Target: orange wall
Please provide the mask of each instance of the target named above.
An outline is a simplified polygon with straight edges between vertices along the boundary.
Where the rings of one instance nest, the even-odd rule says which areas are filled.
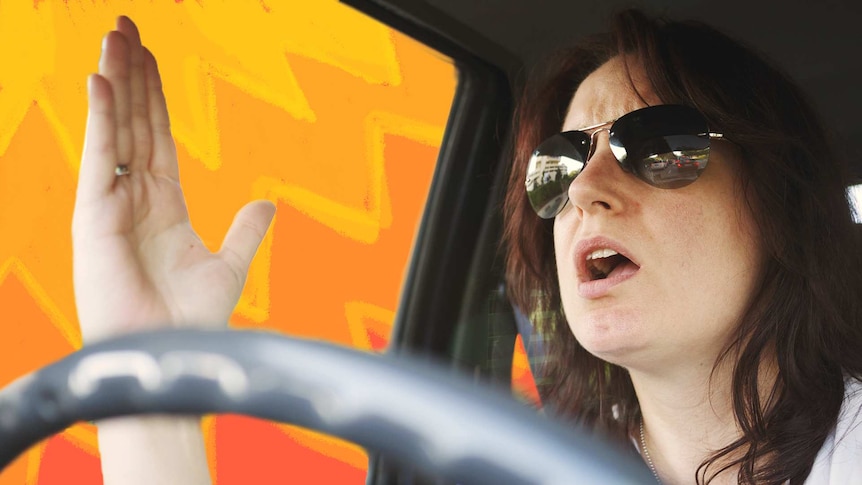
[[[81,347],[71,284],[70,220],[86,112],[85,79],[96,68],[101,38],[121,13],[137,21],[144,40],[159,60],[180,157],[181,174],[194,227],[211,248],[218,247],[235,211],[251,198],[269,198],[278,204],[276,221],[250,271],[250,277],[231,324],[238,328],[266,328],[376,351],[386,345],[411,244],[421,212],[456,83],[455,68],[443,57],[333,1],[214,1],[0,0],[0,353],[0,386]],[[234,416],[204,419],[213,474],[218,485],[285,483],[364,483],[365,454],[357,447],[297,429]],[[0,475],[0,485],[101,483],[94,427],[79,424],[30,450]]]

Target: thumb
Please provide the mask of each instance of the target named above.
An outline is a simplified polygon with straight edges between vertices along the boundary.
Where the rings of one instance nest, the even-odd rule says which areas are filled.
[[[218,255],[238,274],[245,275],[252,260],[271,223],[275,213],[275,206],[272,202],[265,200],[257,200],[246,205],[238,211],[226,235]]]

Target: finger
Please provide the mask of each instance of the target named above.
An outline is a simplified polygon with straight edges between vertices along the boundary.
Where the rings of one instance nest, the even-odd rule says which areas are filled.
[[[219,256],[230,265],[234,272],[244,280],[250,263],[254,256],[270,225],[275,213],[275,205],[268,201],[261,200],[247,204],[237,213],[219,252]]]
[[[130,84],[130,55],[128,42],[124,34],[113,30],[106,35],[102,54],[99,65],[99,73],[110,82],[113,93],[116,129],[116,137],[118,164],[127,165],[132,161],[132,147]]]
[[[78,201],[87,201],[102,197],[110,191],[116,179],[115,170],[117,158],[116,148],[116,129],[113,93],[109,81],[97,74],[93,74],[88,79],[88,92],[89,104],[85,138],[76,196]]]
[[[144,169],[148,166],[151,150],[152,139],[149,122],[144,61],[144,52],[141,43],[139,31],[133,22],[128,17],[122,16],[117,19],[117,30],[125,36],[129,46],[129,99],[132,146],[130,162],[130,167],[132,171]]]
[[[144,47],[143,53],[146,76],[147,97],[150,127],[152,135],[152,154],[149,167],[151,172],[169,177],[175,180],[179,179],[178,165],[175,144],[171,133],[170,122],[164,94],[156,60],[150,51]]]

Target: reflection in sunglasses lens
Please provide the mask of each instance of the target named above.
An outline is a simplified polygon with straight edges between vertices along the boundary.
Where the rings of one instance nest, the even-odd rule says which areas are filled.
[[[706,167],[708,161],[709,147],[709,140],[696,135],[664,136],[663,148],[659,150],[647,150],[641,149],[634,157],[630,157],[627,164],[638,177],[653,186],[668,189],[679,188],[689,184],[696,180]]]
[[[586,151],[589,147],[589,138],[577,137],[573,139],[562,134],[557,134],[547,140],[538,147],[531,156],[527,174],[526,187],[529,200],[535,211],[543,218],[550,218],[555,216],[562,208],[568,200],[567,193],[569,186],[585,165]]]

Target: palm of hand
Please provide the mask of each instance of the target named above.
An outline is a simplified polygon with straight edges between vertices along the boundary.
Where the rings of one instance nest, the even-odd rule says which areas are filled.
[[[118,24],[119,32],[111,32],[105,40],[99,74],[90,78],[90,109],[73,224],[75,293],[84,341],[92,341],[132,331],[179,326],[224,326],[240,295],[249,263],[271,220],[274,209],[270,203],[252,203],[239,212],[219,252],[211,253],[192,229],[179,181],[176,153],[168,125],[167,113],[154,59],[140,44],[136,27],[123,17]],[[129,175],[114,175],[114,169],[121,160],[131,160]]]

